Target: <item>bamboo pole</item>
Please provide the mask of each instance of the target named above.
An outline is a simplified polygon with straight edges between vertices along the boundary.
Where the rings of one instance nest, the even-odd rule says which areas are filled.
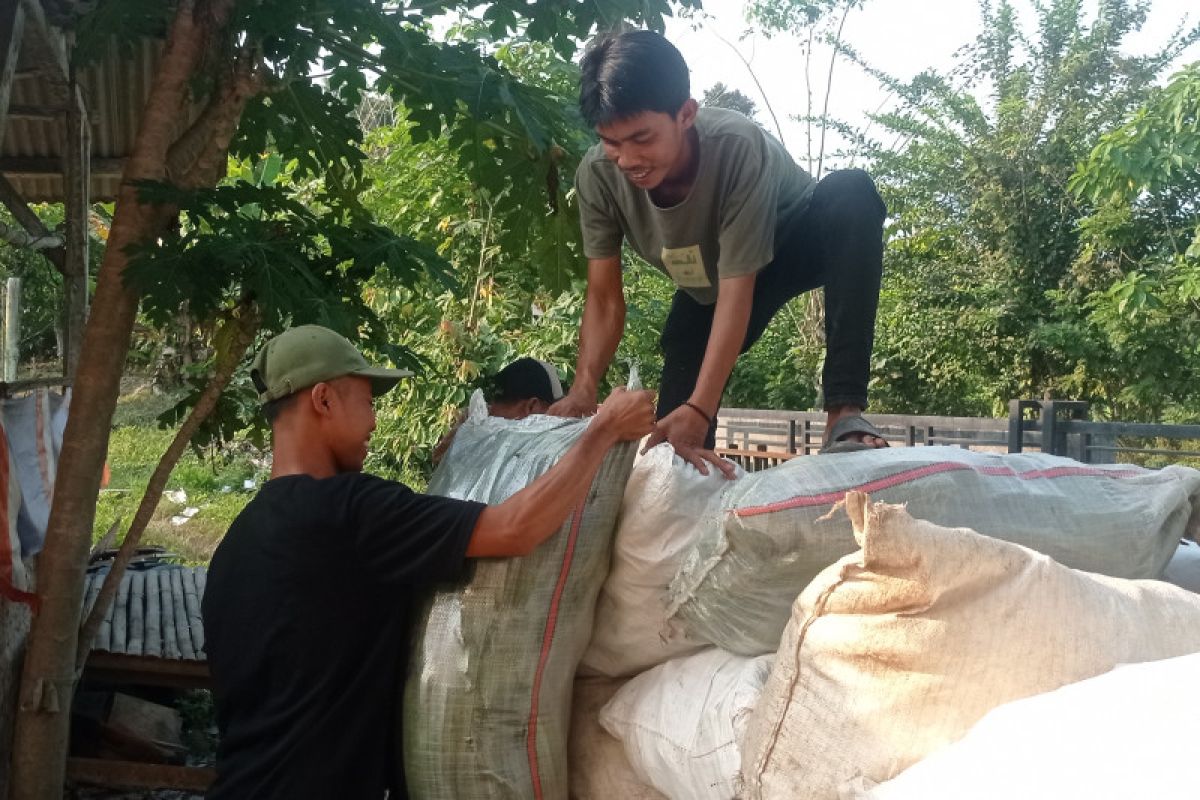
[[[182,580],[183,567],[170,569],[170,578],[175,620],[176,638],[182,659],[195,660],[195,652],[192,645],[190,628]]]
[[[194,651],[194,657],[202,659],[204,646],[204,633],[197,582],[197,569],[184,569],[182,573],[184,596],[186,606],[188,626]]]
[[[127,653],[128,631],[128,618],[129,602],[132,580],[132,574],[121,581],[112,622],[112,640],[110,648],[111,652]]]
[[[115,605],[109,607],[108,611],[101,623],[96,638],[98,649],[107,651],[111,651],[111,642],[112,620]]]
[[[162,653],[164,658],[179,659],[180,655],[176,629],[173,596],[171,589],[170,569],[156,570],[158,581],[161,611]]]
[[[145,599],[146,573],[142,570],[131,572],[130,589],[129,627],[127,651],[130,655],[142,655],[145,641]]]
[[[162,652],[160,596],[157,574],[158,570],[152,569],[145,573],[146,618],[144,651],[147,656],[162,657]]]
[[[21,277],[8,277],[4,300],[4,328],[3,379],[7,384],[16,380],[19,361],[20,317]]]

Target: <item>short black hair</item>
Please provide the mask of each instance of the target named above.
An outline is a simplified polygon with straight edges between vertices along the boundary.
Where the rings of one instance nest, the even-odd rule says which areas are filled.
[[[268,424],[273,427],[276,421],[284,410],[294,403],[299,393],[295,392],[293,393],[266,403],[262,406],[262,411]]]
[[[516,360],[506,366],[493,377],[491,402],[500,403],[520,402],[527,399],[536,398],[550,405],[563,398],[564,392],[559,375],[555,367],[547,362],[528,357],[524,357]]]
[[[615,34],[607,34],[593,41],[581,59],[580,110],[588,125],[594,127],[629,118],[645,111],[660,112],[675,116],[690,97],[690,81],[688,67],[680,52],[660,34],[647,30],[631,30]]]

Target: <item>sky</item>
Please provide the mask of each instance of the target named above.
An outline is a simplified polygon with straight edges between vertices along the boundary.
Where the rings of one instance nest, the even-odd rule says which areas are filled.
[[[703,0],[708,20],[669,19],[666,36],[681,50],[691,69],[693,93],[698,99],[704,90],[718,81],[743,92],[759,105],[759,121],[775,134],[777,128],[766,110],[765,95],[781,125],[783,142],[803,166],[807,149],[804,125],[788,120],[791,115],[804,113],[806,98],[803,63],[798,40],[784,35],[768,39],[760,34],[742,38],[741,33],[747,30],[743,0]],[[970,0],[867,0],[862,8],[852,11],[846,21],[843,38],[872,65],[896,77],[907,80],[929,67],[945,73],[955,63],[955,51],[975,38],[980,29],[978,5]],[[867,114],[890,104],[888,93],[858,67],[842,59],[835,64],[829,113],[859,126],[867,125]],[[1142,31],[1126,40],[1132,53],[1148,52],[1167,40],[1181,22],[1200,23],[1200,4],[1192,0],[1154,0]],[[813,88],[818,105],[823,100],[830,53],[827,47],[814,56]],[[1200,44],[1190,46],[1178,63],[1200,60]],[[747,59],[762,86],[761,92],[730,43]],[[1015,1],[1022,19],[1033,17],[1029,2]],[[1084,8],[1096,6],[1093,0]],[[836,141],[826,151],[836,148]]]

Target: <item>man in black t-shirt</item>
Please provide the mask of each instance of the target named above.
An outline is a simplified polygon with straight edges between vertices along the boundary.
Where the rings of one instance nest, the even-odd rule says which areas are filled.
[[[371,367],[348,340],[322,327],[292,328],[264,345],[250,371],[273,431],[274,457],[271,478],[235,520],[213,557],[202,607],[220,736],[216,780],[207,797],[317,799],[407,797],[405,786],[391,786],[399,676],[405,661],[410,613],[418,592],[434,583],[460,577],[468,557],[525,555],[551,535],[585,494],[607,451],[615,442],[640,438],[654,427],[651,393],[615,391],[573,448],[551,470],[504,502],[493,506],[415,493],[404,485],[361,473],[375,419],[372,400],[409,373]]]

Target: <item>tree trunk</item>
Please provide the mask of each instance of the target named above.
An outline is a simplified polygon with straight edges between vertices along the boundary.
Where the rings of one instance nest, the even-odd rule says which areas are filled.
[[[126,568],[142,535],[158,505],[170,474],[198,428],[215,408],[222,393],[253,343],[259,324],[259,315],[250,300],[241,303],[237,314],[226,323],[229,327],[218,333],[217,353],[213,373],[201,395],[156,466],[130,527],[81,631],[76,662],[77,672],[81,673],[96,633],[114,599]]]
[[[207,42],[224,26],[233,0],[180,0],[123,177],[104,260],[98,273],[93,311],[87,322],[61,456],[44,549],[39,558],[37,588],[41,604],[29,638],[20,691],[12,765],[11,800],[61,800],[68,742],[71,698],[77,678],[75,665],[85,569],[102,470],[114,411],[139,299],[123,282],[128,246],[156,237],[175,213],[172,209],[141,205],[130,180],[162,180],[168,151],[189,98],[189,84],[197,72]]]

